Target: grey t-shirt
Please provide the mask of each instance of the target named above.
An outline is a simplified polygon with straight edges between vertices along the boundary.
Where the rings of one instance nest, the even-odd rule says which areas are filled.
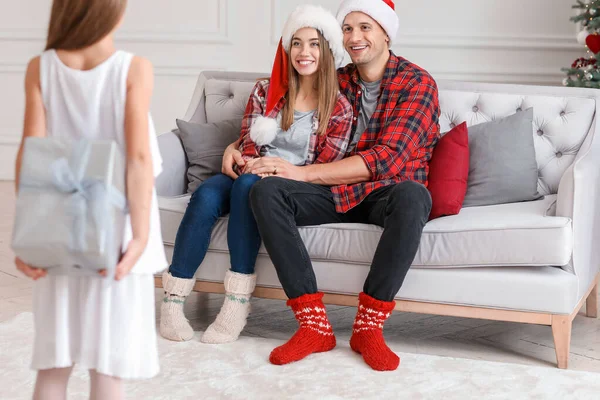
[[[380,88],[381,80],[373,82],[364,82],[363,80],[359,80],[359,84],[363,93],[361,96],[361,102],[357,119],[357,127],[348,148],[348,151],[353,150],[367,127],[369,121],[374,112],[375,112],[380,92]]]
[[[279,127],[274,140],[269,144],[265,146],[265,151],[263,156],[275,157],[279,157],[295,165],[304,165],[306,162],[311,135],[313,131],[313,121],[315,110],[305,112],[301,112],[294,110],[294,121],[289,130],[284,131]]]

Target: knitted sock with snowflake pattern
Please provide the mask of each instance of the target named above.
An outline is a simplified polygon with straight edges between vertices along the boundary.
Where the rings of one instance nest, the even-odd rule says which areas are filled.
[[[300,326],[297,332],[293,335],[291,339],[283,345],[276,348],[271,352],[269,359],[271,363],[278,365],[286,364],[300,360],[313,353],[331,351],[336,345],[336,340],[333,331],[326,314],[326,310],[322,301],[323,293],[319,293],[312,294],[306,294],[297,298],[288,300],[287,305],[291,307]]]
[[[362,355],[365,362],[372,368],[379,371],[389,371],[397,369],[401,360],[387,345],[383,336],[383,326],[385,322],[391,314],[395,306],[395,301],[388,302],[377,300],[363,292],[359,294],[359,303],[358,310],[353,327],[353,333],[350,340],[350,346],[356,352]]]

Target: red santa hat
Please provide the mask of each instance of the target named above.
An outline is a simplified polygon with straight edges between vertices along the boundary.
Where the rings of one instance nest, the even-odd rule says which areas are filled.
[[[369,16],[379,23],[387,34],[390,40],[390,47],[392,42],[396,37],[399,27],[399,18],[395,11],[395,8],[393,0],[344,0],[339,7],[337,14],[338,23],[342,26],[347,15],[353,12],[361,12]]]
[[[278,46],[272,69],[266,101],[266,108],[263,116],[256,118],[250,130],[250,138],[259,146],[271,143],[275,137],[278,127],[277,122],[272,114],[274,108],[288,90],[288,55],[294,33],[303,28],[313,28],[319,31],[327,41],[331,50],[337,67],[342,66],[344,57],[343,34],[337,21],[333,14],[320,6],[306,4],[298,7],[291,13],[286,22]]]

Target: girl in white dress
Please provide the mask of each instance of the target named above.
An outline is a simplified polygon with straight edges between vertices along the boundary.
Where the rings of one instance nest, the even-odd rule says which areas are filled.
[[[32,368],[38,370],[34,399],[64,399],[70,374],[75,364],[89,370],[91,383],[91,398],[118,400],[124,397],[122,379],[142,379],[154,377],[159,371],[156,337],[154,289],[153,275],[168,266],[162,242],[154,179],[161,172],[162,164],[149,108],[153,85],[152,65],[149,61],[115,49],[112,35],[123,19],[126,0],[53,0],[46,51],[29,62],[25,79],[26,101],[23,136],[110,139],[117,143],[125,157],[127,197],[129,212],[124,235],[123,254],[113,276],[76,277],[64,275],[47,275],[45,271],[15,260],[18,269],[35,280],[33,305],[35,328]],[[17,188],[23,148],[21,143],[16,163],[16,178]]]

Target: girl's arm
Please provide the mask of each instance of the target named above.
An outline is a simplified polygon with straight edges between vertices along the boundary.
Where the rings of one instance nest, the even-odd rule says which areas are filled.
[[[15,168],[15,190],[18,191],[23,149],[26,137],[42,137],[46,136],[46,128],[45,109],[43,104],[40,81],[40,56],[31,60],[27,68],[25,80],[25,107],[24,122],[22,138],[16,159]]]
[[[37,57],[31,60],[27,68],[25,80],[25,96],[26,100],[25,105],[24,125],[21,143],[17,155],[15,166],[15,190],[18,192],[23,149],[25,138],[34,136],[41,137],[46,136],[46,128],[45,111],[42,98],[40,82],[40,58]],[[33,268],[25,263],[17,257],[15,263],[17,269],[32,279],[36,280],[46,275],[46,270],[38,268]]]
[[[149,139],[149,109],[154,83],[152,64],[145,58],[133,57],[127,79],[127,92],[125,110],[126,175],[126,193],[130,212],[132,232],[132,238],[125,253],[116,268],[115,279],[119,280],[129,273],[139,259],[147,245],[149,233],[150,213],[154,182],[153,166]]]

